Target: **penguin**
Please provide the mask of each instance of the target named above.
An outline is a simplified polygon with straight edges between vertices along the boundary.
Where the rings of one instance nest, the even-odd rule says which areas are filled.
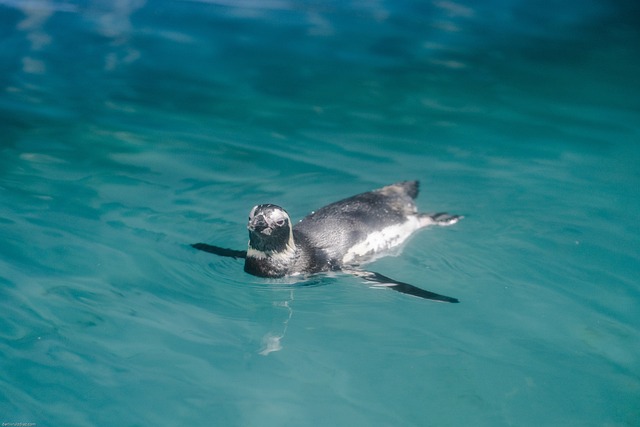
[[[262,204],[254,206],[249,213],[247,228],[250,235],[247,251],[229,249],[202,243],[192,244],[194,248],[221,256],[245,259],[244,271],[255,276],[271,278],[314,274],[335,271],[342,271],[406,294],[441,302],[458,303],[458,299],[434,293],[371,271],[363,270],[360,266],[373,260],[405,242],[415,232],[430,225],[447,226],[455,224],[464,217],[459,215],[419,213],[415,201],[419,191],[419,181],[403,181],[337,201],[309,214],[294,225],[286,210],[274,204]]]

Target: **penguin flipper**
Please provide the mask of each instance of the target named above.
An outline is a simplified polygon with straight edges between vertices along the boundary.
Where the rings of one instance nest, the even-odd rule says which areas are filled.
[[[219,256],[230,257],[235,259],[240,258],[245,259],[247,253],[246,251],[229,249],[216,246],[210,245],[203,243],[198,243],[190,245],[196,249],[217,255]]]
[[[376,272],[357,270],[352,271],[346,271],[371,282],[375,282],[377,287],[387,287],[395,291],[425,299],[441,302],[454,303],[459,303],[458,299],[431,292],[406,283],[395,280]]]

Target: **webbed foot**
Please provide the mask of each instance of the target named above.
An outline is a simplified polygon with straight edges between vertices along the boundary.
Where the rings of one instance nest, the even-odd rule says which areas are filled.
[[[465,218],[461,215],[453,215],[443,212],[428,214],[420,214],[420,219],[422,223],[422,226],[434,225],[445,226],[453,225],[463,218]]]

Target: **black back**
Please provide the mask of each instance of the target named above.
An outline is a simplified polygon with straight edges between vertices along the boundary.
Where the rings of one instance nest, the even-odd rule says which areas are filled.
[[[406,181],[350,197],[328,205],[310,214],[294,226],[293,230],[295,242],[305,244],[310,248],[321,249],[329,259],[341,259],[352,246],[366,239],[371,232],[380,230],[386,227],[404,222],[407,216],[416,214],[417,210],[414,201],[419,189],[417,181]]]

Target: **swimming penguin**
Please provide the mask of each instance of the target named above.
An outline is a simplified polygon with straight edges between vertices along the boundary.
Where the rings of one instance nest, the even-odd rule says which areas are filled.
[[[389,249],[401,244],[416,231],[430,225],[448,226],[457,223],[463,216],[440,213],[432,214],[418,213],[414,200],[418,196],[419,181],[405,181],[353,196],[326,206],[310,214],[293,226],[287,211],[277,205],[269,204],[257,205],[251,209],[248,220],[249,242],[247,251],[227,249],[202,243],[192,244],[194,248],[222,256],[245,259],[244,271],[255,276],[274,278],[334,271],[344,271],[403,293],[443,302],[458,303],[457,299],[427,291],[406,283],[400,282],[374,272],[362,270],[358,267]]]

